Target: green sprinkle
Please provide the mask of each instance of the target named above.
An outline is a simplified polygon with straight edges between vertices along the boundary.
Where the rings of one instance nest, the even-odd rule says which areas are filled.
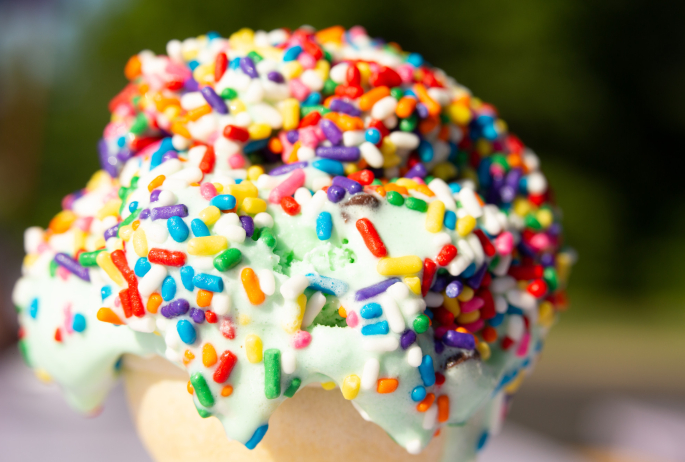
[[[273,248],[276,246],[276,239],[269,228],[263,228],[260,235],[259,240],[265,243],[268,247]]]
[[[200,404],[205,407],[211,407],[214,405],[215,401],[210,389],[204,377],[200,372],[196,372],[191,375],[190,380]]]
[[[84,252],[79,255],[78,260],[79,264],[86,267],[92,267],[97,266],[96,258],[98,254],[105,250],[103,249],[90,252]]]
[[[293,378],[286,390],[285,389],[284,396],[285,396],[289,398],[292,398],[299,388],[301,384],[301,379],[297,378]]]
[[[301,116],[302,117],[304,117],[313,112],[318,112],[322,116],[332,111],[329,109],[322,105],[311,105],[309,106],[302,106],[300,110]]]
[[[409,117],[401,120],[400,123],[400,129],[401,131],[410,132],[414,131],[416,127],[418,122],[418,117],[414,114],[413,114]]]
[[[120,223],[117,233],[118,237],[120,237],[120,233],[122,228],[130,224],[135,220],[136,220],[139,214],[141,213],[142,209],[139,208],[128,216],[127,218]]]
[[[281,352],[277,349],[269,349],[263,352],[263,358],[265,369],[265,396],[269,399],[275,399],[279,397],[281,393],[280,378],[281,380]]]
[[[261,55],[254,51],[252,51],[247,54],[248,58],[249,57],[253,60],[256,65],[264,59]]]
[[[251,238],[253,241],[257,241],[259,238],[261,234],[262,230],[262,228],[255,228]]]
[[[207,418],[212,416],[212,413],[207,410],[196,406],[196,409],[201,418]]]
[[[376,186],[378,185],[382,186],[384,184],[378,179],[374,179],[371,184],[371,185]]]
[[[134,176],[131,180],[130,185],[130,189],[132,190],[136,188],[137,188],[140,177],[138,176]]]
[[[24,362],[27,366],[31,367],[31,363],[29,355],[29,351],[27,342],[24,340],[20,340],[18,343],[18,347]]]
[[[549,289],[551,292],[555,291],[558,286],[558,278],[557,273],[554,267],[548,267],[544,269],[543,278],[547,284]]]
[[[388,191],[386,195],[386,198],[390,204],[397,206],[401,206],[403,205],[405,201],[403,196],[399,193],[395,191]]]
[[[222,252],[214,258],[213,263],[215,268],[219,271],[227,271],[233,268],[237,265],[242,261],[242,254],[240,250],[236,248],[231,248]]]
[[[528,214],[525,218],[524,220],[525,226],[530,228],[536,231],[538,231],[542,230],[542,226],[535,216],[532,214]]]
[[[59,265],[53,260],[51,260],[49,266],[49,271],[50,277],[54,278],[56,276],[56,272]]]
[[[500,261],[500,256],[498,255],[496,255],[490,263],[488,269],[492,272],[498,265]]]
[[[393,97],[397,100],[400,100],[404,95],[402,88],[398,87],[393,87],[390,92]]]
[[[426,184],[428,184],[436,177],[429,175],[424,178],[425,185]]]
[[[329,78],[324,84],[323,90],[323,94],[328,95],[334,94],[335,90],[338,85],[338,84]]]
[[[329,51],[324,50],[324,59],[329,62],[329,63],[333,61],[333,58]]]
[[[148,121],[146,115],[143,113],[138,114],[131,127],[130,132],[135,135],[139,135],[143,133],[148,127]]]
[[[428,208],[427,203],[423,200],[416,198],[412,197],[408,197],[405,201],[407,208],[424,213]]]
[[[441,113],[440,116],[440,120],[441,124],[445,125],[450,123],[450,120],[449,116],[443,113]]]
[[[414,319],[413,323],[413,327],[416,333],[420,334],[426,332],[430,324],[430,320],[425,314],[421,314]]]
[[[236,98],[238,95],[237,96],[237,91],[231,88],[225,88],[221,93],[220,95],[222,99],[232,100]]]

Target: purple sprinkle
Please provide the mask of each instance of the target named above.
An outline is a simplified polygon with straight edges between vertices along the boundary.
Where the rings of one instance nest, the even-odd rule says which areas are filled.
[[[357,182],[346,177],[342,176],[337,176],[332,179],[332,184],[336,186],[340,186],[344,188],[348,193],[352,195],[362,191],[362,186]]]
[[[299,140],[299,131],[297,130],[291,130],[287,132],[286,137],[288,141],[292,144],[293,144]]]
[[[405,350],[415,342],[417,337],[416,338],[416,333],[412,330],[406,330],[401,336],[400,341],[400,345],[403,350]]]
[[[486,271],[487,271],[487,264],[483,264],[476,272],[476,273],[467,280],[467,285],[475,290],[480,287]]]
[[[242,226],[246,232],[246,237],[252,237],[255,228],[253,219],[249,216],[240,216],[239,219],[241,223]]]
[[[103,169],[112,177],[116,177],[118,173],[117,168],[118,160],[116,156],[109,153],[108,145],[106,139],[100,139],[98,143],[98,148],[100,164]]]
[[[361,111],[353,105],[341,99],[333,99],[330,104],[330,110],[334,112],[340,112],[345,113],[354,117],[360,116]]]
[[[259,75],[256,69],[254,61],[249,57],[247,56],[240,59],[240,67],[243,72],[251,78],[258,78]]]
[[[333,185],[328,188],[327,193],[328,198],[331,202],[336,203],[340,202],[344,197],[346,192],[344,188],[336,185]]]
[[[275,168],[269,172],[269,175],[274,176],[282,175],[290,172],[297,169],[304,168],[308,166],[308,162],[304,161],[299,162],[295,162],[290,164],[285,164]]]
[[[88,269],[80,265],[76,260],[72,258],[68,255],[64,253],[57,253],[54,258],[55,262],[59,265],[65,268],[70,272],[85,281],[90,282],[89,272]]]
[[[457,280],[455,280],[448,284],[446,288],[446,293],[447,297],[451,298],[455,298],[459,296],[463,290],[464,285],[461,281]]]
[[[173,301],[167,305],[161,308],[161,313],[164,317],[169,318],[173,318],[182,315],[186,314],[189,310],[189,302],[184,299],[180,298]]]
[[[196,80],[191,77],[190,77],[184,81],[184,89],[189,92],[194,92],[199,90],[199,84]]]
[[[152,191],[150,195],[150,202],[152,203],[158,201],[161,190],[157,189],[156,189]]]
[[[515,188],[514,188],[509,185],[505,185],[500,188],[499,193],[502,202],[508,203],[512,202],[515,198],[516,197],[516,193]]]
[[[62,201],[61,204],[63,209],[68,210],[72,210],[73,208],[73,204],[77,197],[73,194],[68,194],[70,195],[65,196]]]
[[[172,159],[176,159],[178,158],[178,154],[176,151],[172,150],[170,150],[163,155],[162,159],[162,163]]]
[[[124,162],[128,161],[132,156],[133,158],[133,152],[127,147],[123,147],[117,154],[116,156],[119,161],[123,163]]]
[[[143,209],[139,215],[139,219],[141,220],[149,218],[150,214],[150,209],[146,208],[147,209]]]
[[[341,142],[343,137],[342,132],[334,122],[328,119],[322,119],[319,123],[320,128],[326,137],[332,144],[337,145]]]
[[[440,340],[438,339],[434,339],[434,347],[436,354],[442,354],[444,351],[445,347],[444,343]]]
[[[428,109],[425,104],[421,103],[417,103],[416,110],[418,115],[421,119],[425,119],[429,116],[429,112]]]
[[[523,173],[520,168],[512,168],[507,174],[505,180],[506,184],[511,187],[515,190],[517,188]]]
[[[319,157],[331,159],[346,162],[355,162],[359,160],[360,156],[359,148],[355,146],[350,147],[338,146],[331,147],[320,147],[316,148],[316,155]]]
[[[205,320],[205,313],[202,309],[196,308],[191,308],[190,311],[189,315],[192,320],[197,324],[202,324]]]
[[[398,278],[390,278],[373,285],[363,288],[359,290],[355,293],[355,301],[363,301],[385,292],[389,287],[396,283],[402,281]]]
[[[403,176],[406,178],[416,178],[414,177],[425,178],[428,173],[425,166],[422,162],[418,162]]]
[[[454,330],[448,330],[442,338],[442,342],[451,347],[471,350],[475,349],[475,344],[474,337],[470,333],[466,333],[458,332]]]
[[[547,230],[547,234],[552,237],[560,235],[562,230],[562,227],[560,223],[552,223]]]
[[[546,253],[541,256],[540,261],[541,264],[546,267],[554,266],[555,262],[555,258],[553,254],[549,253]]]
[[[187,207],[183,204],[178,204],[176,205],[153,208],[151,214],[151,218],[153,221],[157,219],[167,219],[173,216],[184,217],[188,217],[188,211]]]
[[[272,71],[267,74],[267,78],[272,81],[276,83],[284,83],[285,81],[284,77],[283,76],[280,72],[276,71]]]
[[[204,98],[210,106],[220,114],[228,114],[228,108],[225,103],[223,99],[215,92],[213,88],[209,86],[204,86],[200,91]]]
[[[435,282],[434,280],[432,287],[431,285],[431,290],[434,292],[442,292],[446,287],[449,282],[449,278],[448,275],[444,274],[438,274],[435,278]]]
[[[104,239],[107,240],[110,238],[115,237],[117,237],[119,224],[118,224],[108,229],[104,232]]]

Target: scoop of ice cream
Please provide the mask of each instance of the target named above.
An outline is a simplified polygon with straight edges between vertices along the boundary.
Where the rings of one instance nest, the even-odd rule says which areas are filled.
[[[110,371],[122,352],[155,353],[164,342],[162,355],[188,369],[189,388],[201,417],[217,416],[230,437],[254,448],[267,430],[270,413],[310,382],[339,388],[364,417],[377,423],[411,453],[419,452],[442,427],[464,425],[476,414],[482,430],[470,444],[480,447],[500,421],[506,400],[532,366],[556,313],[565,303],[563,288],[571,256],[561,251],[561,227],[536,155],[506,130],[495,109],[471,96],[468,90],[422,60],[421,56],[369,38],[362,28],[333,28],[315,32],[304,27],[291,33],[281,29],[269,33],[241,30],[227,39],[211,35],[169,43],[166,57],[143,52],[130,59],[125,72],[131,83],[111,102],[112,118],[99,147],[103,170],[81,197],[68,203],[50,228],[48,240],[32,231],[25,271],[37,273],[20,281],[17,299],[29,358],[69,388],[73,386],[71,365],[52,373],[43,357],[57,355],[69,362],[87,362],[70,351],[92,343],[88,359],[107,358],[97,366]],[[71,335],[75,318],[61,307],[77,296],[88,317],[87,327]],[[50,299],[54,278],[46,267],[57,268],[65,297]],[[80,383],[97,388],[82,366]],[[32,299],[47,306],[33,316]],[[111,330],[111,338],[89,329]],[[112,375],[94,374],[109,382]]]

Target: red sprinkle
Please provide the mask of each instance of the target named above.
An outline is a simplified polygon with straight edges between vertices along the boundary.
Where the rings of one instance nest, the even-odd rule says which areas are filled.
[[[474,232],[478,238],[483,248],[485,254],[489,257],[493,257],[496,253],[496,249],[481,229],[475,229]]]
[[[336,96],[346,97],[351,99],[355,99],[360,97],[364,93],[364,89],[360,86],[342,85],[338,85],[335,90]]]
[[[281,206],[286,213],[293,216],[299,213],[301,208],[299,204],[295,200],[292,196],[284,196],[281,201]]]
[[[62,342],[62,336],[61,331],[58,327],[55,331],[54,338],[54,340],[58,342]]]
[[[377,129],[380,133],[381,135],[381,139],[384,138],[390,134],[390,132],[383,122],[383,121],[375,119],[374,119],[369,122],[369,128],[373,128]]]
[[[229,319],[225,319],[221,322],[220,327],[220,331],[223,336],[228,339],[231,340],[235,338],[235,329],[232,323]]]
[[[299,128],[303,128],[309,126],[314,126],[318,124],[322,117],[318,111],[312,111],[300,120]]]
[[[366,218],[362,218],[356,221],[356,226],[363,239],[365,244],[369,250],[374,256],[379,258],[387,256],[387,250],[372,222]]]
[[[216,323],[217,323],[217,316],[213,311],[209,310],[208,309],[205,313],[205,318],[207,322],[211,324]]]
[[[130,300],[130,296],[129,289],[125,288],[119,292],[119,296],[124,314],[126,318],[130,318],[132,315],[132,308]]]
[[[398,73],[392,69],[388,67],[384,66],[379,66],[379,70],[376,72],[372,72],[368,82],[375,87],[382,86],[386,86],[391,88],[400,86],[402,84],[402,80]]]
[[[200,170],[205,174],[211,173],[214,169],[216,158],[213,146],[207,146],[206,151],[199,165]]]
[[[170,251],[162,249],[157,248],[153,248],[149,250],[148,257],[149,263],[160,264],[167,266],[179,267],[184,266],[186,260],[186,256],[183,252],[175,251]]]
[[[145,316],[145,308],[142,301],[140,294],[136,286],[130,286],[128,290],[129,300],[131,309],[133,314],[137,317],[141,317]]]
[[[476,292],[476,296],[480,297],[484,301],[484,305],[480,309],[481,314],[480,318],[486,320],[494,318],[496,315],[495,305],[494,300],[490,291],[486,287],[482,287]]]
[[[245,128],[233,125],[228,125],[224,128],[223,135],[227,138],[236,141],[243,142],[247,142],[249,139],[249,132]]]
[[[215,82],[219,82],[219,81],[227,69],[228,63],[227,55],[223,51],[217,54],[215,62],[214,75]]]
[[[437,264],[432,260],[427,257],[424,261],[424,266],[422,284],[421,283],[422,291],[422,295],[425,297],[429,290],[431,286],[435,275],[437,270]]]
[[[374,181],[375,177],[374,173],[371,170],[365,169],[348,175],[348,178],[358,182],[359,183],[364,186],[370,185]]]
[[[220,357],[218,366],[213,376],[214,381],[217,383],[224,383],[229,377],[238,359],[236,355],[229,350],[225,350]]]
[[[514,343],[513,339],[512,339],[509,337],[504,337],[502,340],[501,344],[501,348],[504,350],[508,350]]]
[[[546,294],[547,290],[547,286],[546,282],[542,279],[534,279],[527,287],[527,292],[537,298],[542,298]]]
[[[457,253],[457,249],[454,245],[450,244],[445,244],[442,248],[436,258],[437,264],[441,266],[446,266],[456,257]]]
[[[511,266],[508,272],[509,275],[518,280],[528,280],[540,278],[543,276],[544,268],[540,265],[529,265],[525,266],[521,265],[522,266]]]
[[[123,276],[126,281],[130,287],[137,287],[137,279],[134,272],[128,265],[125,254],[121,249],[117,249],[111,253],[111,257],[114,264]]]
[[[438,372],[436,372],[435,375],[435,381],[436,385],[442,385],[445,381],[445,377],[442,373]]]
[[[353,86],[359,86],[361,82],[361,74],[356,64],[350,63],[346,71],[346,80],[348,85]]]

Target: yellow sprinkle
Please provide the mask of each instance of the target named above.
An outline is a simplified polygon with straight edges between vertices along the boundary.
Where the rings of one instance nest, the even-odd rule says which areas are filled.
[[[345,175],[349,175],[357,172],[359,169],[356,164],[352,163],[345,163],[343,167],[344,169]]]
[[[307,299],[306,295],[303,293],[297,298],[296,303],[294,316],[290,319],[283,322],[282,327],[286,333],[291,334],[291,335],[300,330],[302,322],[306,307]]]
[[[554,219],[553,212],[547,208],[543,208],[538,210],[536,214],[536,218],[543,228],[543,229],[547,229],[553,223]]]
[[[108,173],[103,170],[99,170],[93,174],[88,182],[86,186],[86,191],[91,192],[97,189],[102,186],[108,185],[111,178]]]
[[[523,198],[518,198],[514,200],[513,207],[514,212],[519,216],[524,217],[530,212],[532,207],[530,203],[527,199]]]
[[[121,239],[127,242],[131,239],[133,233],[133,229],[132,225],[125,225],[127,226],[120,227],[119,230],[119,235]]]
[[[407,178],[399,178],[395,183],[400,186],[402,186],[409,190],[413,189],[417,189],[419,185],[420,184],[411,179]]]
[[[350,400],[355,399],[359,391],[361,380],[357,375],[351,374],[346,377],[343,381],[342,386],[342,392],[343,396],[346,400]]]
[[[410,277],[405,277],[403,281],[409,288],[414,294],[419,295],[421,294],[421,281],[418,277],[414,276]]]
[[[239,99],[238,98],[231,100],[229,103],[229,107],[231,114],[235,114],[246,111],[246,107],[245,104]]]
[[[188,241],[187,250],[188,254],[199,256],[212,256],[228,248],[228,240],[223,236],[207,236],[205,237],[199,237],[193,238]]]
[[[139,257],[147,257],[148,253],[148,245],[146,235],[144,230],[140,226],[133,234],[132,241],[134,250]]]
[[[396,276],[417,273],[422,270],[423,262],[419,257],[414,255],[391,258],[387,257],[380,260],[377,265],[377,269],[378,273],[384,276]]]
[[[253,364],[262,362],[263,357],[263,345],[262,341],[260,337],[254,334],[249,334],[245,339],[245,348],[248,361]]]
[[[98,236],[93,242],[88,250],[92,251],[96,249],[102,248],[106,246],[106,242],[104,238],[104,236]]]
[[[265,173],[263,167],[258,165],[250,166],[247,170],[247,178],[252,181],[256,181],[261,175]]]
[[[213,225],[221,216],[221,211],[215,206],[211,205],[200,211],[198,217],[208,226]]]
[[[455,298],[451,298],[444,295],[443,307],[457,317],[461,314],[459,301]]]
[[[457,176],[458,171],[456,167],[452,163],[448,162],[443,162],[438,164],[433,168],[432,175],[445,181],[447,181]]]
[[[291,80],[300,76],[304,70],[301,64],[297,61],[291,61],[283,64],[281,68],[281,72],[287,80]]]
[[[481,311],[478,310],[467,313],[464,313],[460,314],[457,318],[458,323],[461,324],[469,324],[476,321],[481,318],[480,317],[480,312]]]
[[[79,229],[74,229],[74,253],[81,249],[84,249],[87,235],[85,232]]]
[[[492,144],[488,141],[482,138],[480,138],[476,143],[476,149],[481,156],[485,156],[491,153],[492,151]]]
[[[548,328],[553,324],[554,320],[554,309],[552,303],[548,301],[543,301],[539,307],[539,312],[538,323],[542,326]]]
[[[299,101],[293,98],[289,98],[281,102],[278,107],[283,118],[283,130],[292,130],[297,128],[299,124],[300,116],[300,108]]]
[[[52,382],[52,377],[45,369],[39,368],[35,368],[34,371],[35,376],[42,382],[48,384]]]
[[[240,314],[238,317],[238,323],[243,326],[249,325],[251,322],[251,318],[249,315],[245,314]]]
[[[465,105],[461,104],[452,104],[447,107],[447,115],[449,116],[453,123],[463,126],[467,125],[471,119],[471,112],[469,108]]]
[[[472,232],[476,225],[476,221],[475,218],[469,215],[467,215],[458,219],[456,225],[456,230],[459,235],[463,237],[466,236]]]
[[[361,85],[365,86],[368,85],[368,80],[371,74],[371,70],[369,64],[361,61],[357,63],[356,67],[359,69],[361,78]]]
[[[557,263],[556,268],[560,285],[565,285],[568,279],[574,259],[572,255],[566,252],[560,252],[557,257]]]
[[[466,302],[472,299],[475,293],[473,289],[471,287],[465,286],[464,287],[462,291],[458,296],[457,299],[462,302]]]
[[[445,207],[444,203],[440,200],[435,200],[429,204],[428,209],[426,215],[425,226],[426,230],[432,233],[437,233],[442,230],[444,216],[445,212]]]
[[[236,198],[237,206],[240,206],[246,197],[258,197],[258,190],[252,182],[248,181],[244,181],[236,186],[236,184],[226,185],[227,193],[232,195]]]
[[[525,376],[524,370],[520,370],[520,371],[517,377],[505,387],[504,391],[508,394],[515,394],[518,390],[522,384]]]
[[[119,210],[121,206],[121,199],[112,199],[105,204],[96,214],[96,219],[102,220],[108,216],[118,216]]]
[[[380,150],[384,157],[392,157],[396,156],[397,147],[390,139],[389,137],[385,137],[382,142]]]
[[[268,124],[262,123],[253,123],[248,127],[248,131],[250,138],[256,140],[268,138],[271,134],[271,128]]]
[[[330,63],[326,60],[324,59],[320,59],[317,63],[314,70],[324,82],[328,79],[329,75],[330,67]]]
[[[237,49],[246,53],[250,51],[254,45],[254,31],[248,28],[243,28],[236,32],[231,35],[229,39],[229,43],[231,48]]]
[[[224,188],[222,184],[218,183],[212,183],[215,187],[217,191],[217,193],[221,193],[222,192]]]
[[[28,254],[24,257],[23,264],[25,267],[29,267],[33,266],[39,258],[40,254],[34,253],[32,254]]]
[[[246,213],[253,214],[257,214],[263,212],[265,212],[267,208],[267,204],[264,200],[259,198],[248,197],[243,200],[242,206],[242,210]]]
[[[112,261],[110,253],[106,252],[100,252],[96,258],[96,262],[100,268],[104,270],[107,275],[119,286],[122,287],[126,286],[126,283],[123,277],[117,268]]]
[[[488,342],[480,341],[476,347],[480,354],[482,360],[486,361],[490,358],[491,354],[491,350],[489,345],[486,343]]]
[[[217,354],[215,349],[211,343],[207,343],[203,346],[202,353],[202,362],[205,367],[210,367],[214,366],[217,362],[218,358],[217,359]]]
[[[336,388],[336,385],[334,381],[328,381],[330,382],[325,382],[321,383],[321,385],[323,389],[328,391],[332,390]]]

